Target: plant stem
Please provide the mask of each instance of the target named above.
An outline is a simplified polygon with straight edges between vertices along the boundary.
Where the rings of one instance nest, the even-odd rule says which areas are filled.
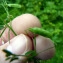
[[[6,26],[13,32],[16,37],[17,35],[13,29],[12,30],[12,26],[11,28],[7,23]]]
[[[6,26],[1,33],[0,36],[0,38],[6,29]]]

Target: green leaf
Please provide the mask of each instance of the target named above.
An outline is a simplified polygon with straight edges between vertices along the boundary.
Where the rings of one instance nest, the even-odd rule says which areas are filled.
[[[36,38],[33,39],[34,50],[36,51]]]
[[[13,55],[14,54],[9,51],[4,49],[4,50],[2,51],[6,53],[6,57],[11,56],[9,55]]]
[[[25,56],[29,56],[35,54],[36,54],[36,52],[32,50],[30,51],[28,51],[25,55]]]
[[[8,57],[4,60],[8,60],[12,58]]]
[[[37,54],[36,51],[31,50],[31,51],[28,52],[24,55],[27,56],[29,62],[30,61],[34,60],[34,58]]]
[[[8,8],[9,7],[21,8],[21,5],[17,4],[7,4]]]
[[[51,33],[48,31],[42,28],[34,27],[35,28],[30,28],[29,30],[34,33],[40,35],[48,37],[52,37],[52,33]]]
[[[16,57],[12,57],[10,60],[10,62],[15,61],[13,60],[18,60],[20,58]]]

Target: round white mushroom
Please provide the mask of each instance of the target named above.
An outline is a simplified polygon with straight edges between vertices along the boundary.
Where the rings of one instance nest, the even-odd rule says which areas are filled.
[[[45,60],[49,59],[53,57],[55,53],[55,48],[53,43],[51,39],[41,36],[37,36],[36,39],[36,51],[38,55],[35,57],[39,59]]]
[[[12,28],[18,36],[20,34],[22,33],[27,35],[32,38],[34,37],[34,34],[28,30],[30,29],[28,28],[35,27],[41,27],[40,20],[35,16],[31,14],[27,13],[25,14],[21,14],[23,15],[18,16],[12,20],[12,25],[11,23]],[[4,32],[2,36],[2,39],[6,42],[9,40],[8,35],[9,28],[7,28]],[[11,40],[14,36],[14,35],[10,30],[9,34],[10,32],[10,38]]]

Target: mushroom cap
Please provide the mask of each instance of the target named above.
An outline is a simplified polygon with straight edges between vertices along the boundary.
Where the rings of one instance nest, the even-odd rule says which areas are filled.
[[[49,38],[48,38],[41,36],[37,36],[36,39],[36,51],[38,55],[35,57],[39,59],[45,60],[49,59],[53,57],[55,53],[55,48],[53,43],[51,39]]]

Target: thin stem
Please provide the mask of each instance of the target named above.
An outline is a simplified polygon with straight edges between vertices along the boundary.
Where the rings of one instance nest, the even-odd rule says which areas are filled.
[[[4,0],[2,5],[7,14],[7,19],[9,15],[8,9],[6,5],[7,5],[7,2],[5,1]]]
[[[0,35],[0,38],[6,29],[6,27],[5,27]]]
[[[40,53],[37,53],[31,56],[30,58],[32,58],[38,55],[38,54],[48,50],[52,48],[55,48],[53,47],[55,46],[51,47],[39,52]]]
[[[44,52],[52,48],[55,48],[53,47],[55,46],[51,47],[39,52],[39,53],[36,54],[38,55],[40,53]]]
[[[10,30],[9,28],[8,34],[9,44],[10,42]]]
[[[36,38],[34,36],[33,42],[35,52],[36,50]]]
[[[12,30],[12,26],[11,28],[7,23],[6,26],[13,32],[16,37],[17,35],[13,29]]]

